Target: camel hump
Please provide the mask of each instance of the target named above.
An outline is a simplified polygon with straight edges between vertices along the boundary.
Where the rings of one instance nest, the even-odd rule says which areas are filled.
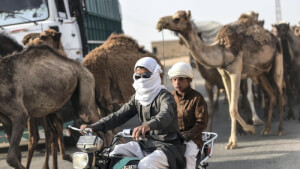
[[[263,21],[258,20],[258,14],[253,12],[252,12],[248,14],[243,14],[239,17],[237,21],[226,25],[221,29],[216,38],[216,41],[219,41],[219,44],[228,48],[236,55],[242,48],[241,45],[244,41],[246,37],[250,37],[254,40],[256,44],[262,46],[271,42],[272,40],[271,33],[263,28],[262,25]]]

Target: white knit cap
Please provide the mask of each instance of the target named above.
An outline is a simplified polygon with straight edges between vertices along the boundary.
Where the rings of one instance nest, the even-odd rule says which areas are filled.
[[[147,68],[150,72],[154,73],[154,71],[157,65],[159,66],[155,59],[154,59],[150,57],[144,57],[140,59],[136,62],[134,69],[134,71],[135,71],[137,67],[142,67]]]
[[[178,77],[188,77],[192,79],[194,78],[194,76],[192,68],[189,64],[183,62],[179,62],[175,64],[174,64],[168,72],[168,74],[169,78]]]

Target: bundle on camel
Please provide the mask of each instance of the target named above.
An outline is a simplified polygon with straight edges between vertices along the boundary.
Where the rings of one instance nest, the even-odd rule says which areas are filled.
[[[262,26],[264,22],[259,20],[258,19],[258,13],[252,12],[251,12],[247,14],[242,14],[238,19],[237,21],[226,25],[220,30],[216,38],[216,41],[218,41],[220,45],[224,46],[232,51],[234,55],[237,55],[242,49],[242,44],[245,38],[251,38],[255,41],[254,42],[261,46],[262,46],[272,41],[272,39],[268,31],[263,28]]]

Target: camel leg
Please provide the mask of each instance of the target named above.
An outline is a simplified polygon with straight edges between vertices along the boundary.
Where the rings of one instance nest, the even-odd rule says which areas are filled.
[[[267,79],[264,75],[262,75],[259,77],[260,83],[263,88],[267,93],[269,97],[269,102],[268,115],[268,119],[264,129],[262,133],[262,134],[266,135],[270,133],[271,129],[271,123],[273,114],[273,110],[276,100],[275,92],[274,91],[272,87]]]
[[[228,103],[225,101],[228,101],[226,91],[224,92],[224,90],[220,90],[223,91],[221,92],[225,94],[224,95],[223,104],[224,104]]]
[[[238,109],[238,101],[240,92],[240,88],[241,76],[239,73],[233,73],[235,74],[230,74],[231,86],[232,86],[231,95],[230,99],[231,98],[229,110],[231,118],[231,135],[229,139],[229,142],[225,148],[228,149],[232,149],[236,147],[237,147],[236,127],[236,120],[239,122],[244,130],[250,132],[251,134],[255,134],[256,133],[255,129],[253,125],[249,125],[243,120],[239,114]]]
[[[213,92],[213,86],[209,83],[206,81],[205,84],[206,93],[207,93],[209,101],[209,107],[208,118],[207,129],[208,131],[212,131],[212,125],[214,114],[214,107]]]
[[[288,111],[287,118],[286,116],[287,120],[293,120],[295,119],[294,114],[292,103],[293,99],[291,98],[294,97],[292,90],[293,87],[291,85],[290,76],[289,78],[287,73],[285,73],[285,81],[286,87],[284,88],[286,88],[285,92],[287,103]]]
[[[300,121],[300,108],[298,111],[298,121]],[[299,101],[298,99],[299,102],[297,103],[300,103],[300,96],[298,96]]]
[[[72,157],[68,154],[65,153],[65,149],[63,135],[63,120],[60,114],[58,113],[57,113],[53,116],[56,116],[52,119],[52,123],[54,124],[56,132],[57,132],[58,136],[58,144],[60,152],[60,155],[63,160],[66,160],[71,162],[72,161]]]
[[[224,86],[226,92],[225,92],[227,96],[228,102],[229,105],[230,103],[230,87],[231,89],[230,79],[225,70],[220,68],[217,69],[220,74],[221,75]]]
[[[218,69],[219,72],[222,78],[224,86],[226,92],[229,105],[230,107],[231,99],[230,101],[231,95],[231,86],[230,79],[228,75],[225,71],[226,70],[220,69]],[[236,143],[237,138],[236,140],[236,135],[233,136],[233,133],[236,131],[233,131],[233,127],[235,130],[236,126],[236,120],[231,118],[231,136],[229,138],[229,142],[225,147],[225,149],[232,148],[236,147],[237,146],[235,143],[235,145],[231,147],[232,141],[233,140],[235,140]]]
[[[279,118],[280,116],[280,121],[279,123],[277,135],[280,136],[282,136],[284,134],[283,121],[284,116],[283,114],[284,104],[284,100],[283,96],[284,98],[282,91],[279,91],[279,96],[278,100],[279,99],[280,114]]]
[[[265,93],[261,90],[260,89],[261,94],[260,92],[261,96],[261,107],[262,109],[266,109],[267,105],[266,107],[266,102]],[[266,116],[265,115],[265,117],[266,117]]]
[[[37,145],[40,138],[39,135],[38,131],[38,127],[37,118],[30,117],[28,121],[27,120],[29,134],[28,151],[27,155],[27,159],[26,168],[29,169],[30,167],[30,166],[34,151]]]
[[[300,121],[300,109],[298,112],[298,121]]]
[[[213,98],[215,98],[214,103],[214,112],[218,111],[219,107],[219,100],[220,90],[218,87],[214,94]]]
[[[293,96],[288,94],[287,98],[287,102],[288,110],[287,120],[295,120],[295,118],[293,108],[291,96]]]
[[[50,139],[47,139],[46,142],[48,149],[47,153],[49,154],[49,148],[51,147],[52,157],[52,167],[53,169],[57,169],[57,146],[58,138],[57,134],[58,134],[56,131],[55,124],[53,123],[53,119],[56,119],[55,114],[51,114],[45,117],[44,116],[45,125],[46,123],[48,127],[47,129],[49,133],[51,133]],[[49,155],[48,154],[47,162],[47,166],[45,167],[48,167],[48,163]]]
[[[44,117],[43,118],[43,126],[45,134],[45,156],[44,163],[42,169],[49,169],[49,165],[48,164],[49,160],[49,156],[50,152],[49,152],[51,144],[51,143],[53,140],[53,133],[51,131],[50,125],[48,120],[48,116]]]
[[[10,144],[6,160],[9,165],[17,169],[25,169],[25,168],[21,163],[21,153],[19,145],[23,134],[23,132],[26,126],[26,122],[28,118],[28,114],[27,111],[23,105],[22,103],[20,106],[20,103],[16,103],[12,109],[14,110],[9,110],[12,112],[6,113],[11,115],[10,120],[11,118],[12,124],[12,132],[10,140]]]
[[[230,94],[231,86],[230,79],[229,77],[225,70],[223,69],[218,68],[218,70],[222,78],[225,90],[227,95],[229,105],[230,107],[231,99],[230,101],[231,95],[230,97],[231,93]],[[231,129],[231,135],[229,139],[229,143],[225,146],[225,149],[232,148],[236,147],[237,145],[236,144],[232,146],[231,147],[232,141],[233,140],[235,140],[235,144],[236,142],[236,136],[237,135],[233,136],[233,133],[235,133],[235,131],[233,131],[233,126],[235,130],[236,126],[236,120],[231,119],[231,124],[232,122]]]
[[[279,98],[278,96],[279,103],[280,113],[280,120],[278,128],[278,133],[277,131],[278,136],[282,136],[284,133],[283,125],[283,121],[284,115],[283,116],[284,103],[285,105],[284,101],[283,86],[283,82],[282,78],[275,78],[275,82],[277,86],[278,94]]]
[[[252,80],[249,78],[247,78],[247,97],[250,107],[252,115],[252,120],[254,125],[261,125],[265,123],[258,117],[258,116],[255,109],[254,104],[254,98],[252,88]]]
[[[247,80],[241,80],[240,87],[240,95],[243,97],[240,97],[238,104],[238,108],[239,112],[242,112],[242,110],[244,111],[243,114],[247,117],[245,117],[247,120],[247,124],[253,124],[252,120],[251,110],[249,102],[247,98]],[[237,134],[242,135],[247,135],[247,133],[243,130],[241,125],[238,122],[237,124]]]
[[[279,52],[278,52],[275,58],[275,64],[274,79],[275,83],[277,86],[278,91],[279,95],[280,117],[280,121],[278,131],[278,136],[283,135],[284,131],[283,130],[283,115],[284,101],[283,92],[284,80],[284,76],[283,59],[283,54]]]
[[[53,139],[51,143],[52,159],[52,169],[56,169],[58,168],[57,159],[57,155],[58,139],[58,133],[56,131],[55,125],[54,127],[52,122],[51,121],[52,126],[51,130],[53,134]]]

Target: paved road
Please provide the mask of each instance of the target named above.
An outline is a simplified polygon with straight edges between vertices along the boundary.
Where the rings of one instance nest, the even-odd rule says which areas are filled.
[[[209,159],[209,169],[224,169],[228,168],[233,169],[251,169],[255,168],[260,169],[300,169],[300,121],[284,121],[285,131],[285,135],[280,137],[276,136],[276,134],[278,123],[278,115],[276,112],[272,125],[272,133],[268,136],[262,136],[259,134],[263,128],[263,126],[257,126],[257,135],[253,136],[249,135],[243,136],[238,136],[238,144],[239,148],[232,150],[225,150],[224,148],[227,143],[230,131],[230,123],[228,111],[228,105],[222,101],[222,94],[221,96],[221,100],[219,104],[219,111],[216,113],[214,121],[214,132],[218,132],[219,136],[214,148],[212,158]],[[40,145],[34,156],[31,167],[33,169],[40,169],[42,165],[44,156],[44,146]],[[0,169],[9,169],[9,168],[5,161],[7,149],[0,149]],[[203,86],[203,81],[195,69],[196,78],[195,85],[197,90],[206,95]],[[59,159],[59,169],[68,169],[72,168],[72,164],[68,162]],[[26,162],[26,153],[27,148],[23,146],[22,153],[24,165]],[[77,151],[75,147],[67,147],[67,152],[70,153]],[[171,91],[172,89],[170,81],[166,84]],[[133,122],[130,122],[124,126],[127,127],[132,126]],[[263,112],[259,109],[259,117]],[[170,61],[166,65],[174,63]],[[185,57],[183,61],[187,61]],[[295,109],[299,109],[299,107],[295,107]]]

